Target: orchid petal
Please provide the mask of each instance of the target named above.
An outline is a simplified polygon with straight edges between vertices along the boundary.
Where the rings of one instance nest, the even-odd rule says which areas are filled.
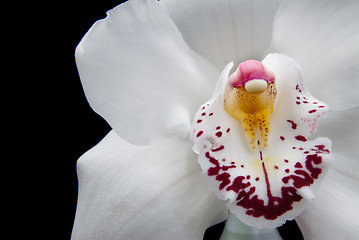
[[[287,1],[283,3],[279,9],[274,24],[272,45],[267,52],[278,52],[286,54],[296,60],[303,70],[309,88],[313,94],[327,103],[332,110],[343,109],[359,105],[359,95],[356,93],[359,88],[359,19],[357,14],[359,10],[359,1],[353,0],[336,1],[334,0],[322,0],[316,1],[304,0],[302,1]]]
[[[302,232],[305,239],[326,240],[349,239],[359,239],[359,223],[357,220],[357,209],[359,205],[359,192],[357,189],[359,184],[359,180],[345,175],[338,171],[330,169],[325,181],[323,181],[321,188],[318,190],[316,198],[300,216],[296,218],[296,220]],[[340,157],[336,156],[336,161],[341,161]],[[356,169],[358,169],[358,159],[356,159]]]
[[[111,131],[100,143],[81,157],[78,162],[79,190],[78,204],[72,239],[162,239],[202,239],[205,229],[209,226],[225,219],[227,214],[227,210],[224,204],[208,191],[205,183],[201,176],[199,167],[191,150],[191,143],[184,138],[176,138],[150,146],[133,146],[119,137],[115,132]]]
[[[287,220],[292,219],[300,214],[308,203],[315,197],[315,193],[326,172],[328,165],[332,158],[330,154],[331,141],[325,138],[309,139],[316,129],[317,120],[327,112],[327,106],[310,94],[303,82],[301,69],[292,59],[280,54],[270,54],[263,61],[263,65],[272,71],[276,77],[276,84],[278,92],[272,116],[270,120],[270,132],[268,138],[268,148],[263,148],[258,139],[258,150],[252,151],[246,137],[244,128],[237,119],[230,116],[224,108],[223,96],[226,92],[226,85],[232,63],[223,70],[212,98],[202,105],[195,116],[190,139],[195,143],[193,150],[199,155],[198,161],[208,180],[212,189],[220,199],[228,200],[227,208],[246,224],[260,228],[271,228],[279,226]]]
[[[359,192],[357,188],[359,184],[359,175],[357,171],[359,168],[359,152],[358,148],[359,144],[359,107],[357,107],[335,112],[329,112],[328,116],[319,123],[320,126],[317,134],[325,134],[333,139],[333,147],[336,158],[331,167],[326,178],[318,192],[316,198],[310,206],[296,219],[306,239],[330,240],[331,239],[359,239],[359,224],[356,220],[357,211],[355,210],[359,204]]]
[[[232,0],[227,1],[205,0],[194,1],[190,0],[173,1],[169,0],[161,0],[161,2],[167,10],[178,27],[189,46],[197,52],[208,59],[220,69],[223,69],[226,64],[232,61],[236,64],[247,59],[261,59],[265,50],[270,42],[274,17],[281,0],[275,1],[250,1],[246,0],[242,1]]]
[[[145,144],[188,132],[191,125],[191,119],[198,105],[210,95],[219,73],[216,69],[203,58],[191,50],[186,44],[177,28],[161,5],[156,0],[132,0],[121,5],[108,12],[108,17],[95,23],[79,44],[76,50],[76,61],[85,92],[89,102],[93,109],[106,119],[115,131],[127,140],[135,144]]]

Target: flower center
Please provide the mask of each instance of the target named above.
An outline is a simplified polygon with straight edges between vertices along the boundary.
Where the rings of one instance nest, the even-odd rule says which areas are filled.
[[[253,60],[248,60],[238,65],[237,70],[229,77],[229,88],[226,92],[224,98],[224,108],[229,115],[241,122],[248,138],[251,149],[255,150],[257,145],[257,144],[263,147],[268,147],[268,137],[270,130],[270,118],[273,111],[273,107],[277,92],[275,84],[275,75],[260,62]],[[260,133],[260,139],[256,136]]]

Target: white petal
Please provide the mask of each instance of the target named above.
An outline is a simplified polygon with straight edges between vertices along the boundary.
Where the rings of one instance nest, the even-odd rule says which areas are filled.
[[[207,58],[220,69],[223,69],[227,63],[232,61],[236,64],[248,59],[262,59],[264,56],[264,51],[270,42],[274,17],[281,0],[275,1],[262,1],[258,0],[252,1],[246,1],[230,0],[226,1],[206,0],[200,0],[196,1],[190,0],[173,1],[169,0],[161,0],[161,2],[166,8],[180,30],[184,38],[191,48]]]
[[[358,150],[359,142],[359,106],[357,107],[351,108],[339,111],[329,111],[326,117],[322,119],[319,123],[318,131],[315,135],[329,137],[333,143],[333,150],[337,156],[339,154],[346,159],[358,159],[359,153],[359,148]],[[354,168],[347,164],[345,164],[341,161],[336,161],[333,163],[333,167],[340,168],[347,175],[353,175],[354,171],[353,172]],[[359,176],[357,172],[354,173]]]
[[[330,240],[343,239],[359,239],[359,225],[357,219],[357,215],[359,204],[359,190],[358,192],[359,178],[358,170],[359,168],[359,152],[358,148],[359,144],[359,125],[358,121],[359,113],[359,107],[334,112],[329,112],[326,118],[321,121],[318,130],[318,134],[324,134],[332,138],[335,155],[335,160],[314,201],[303,214],[298,217],[297,221],[306,239]]]
[[[349,239],[359,239],[359,223],[357,220],[359,201],[359,190],[358,192],[359,179],[352,178],[341,173],[333,169],[330,169],[325,181],[323,181],[322,187],[318,190],[316,199],[308,207],[296,220],[302,232],[305,239],[312,240],[326,240]],[[356,171],[359,169],[358,159],[356,159]],[[341,161],[341,158],[336,155],[336,160],[337,162]]]
[[[227,208],[214,195],[207,190],[206,184],[201,176],[200,170],[191,149],[191,144],[188,140],[180,138],[170,140],[151,146],[133,146],[123,140],[112,131],[96,146],[81,157],[78,163],[79,191],[78,204],[72,239],[98,240],[117,239],[202,239],[205,229],[209,226],[223,220],[227,214]]]
[[[177,28],[161,5],[156,0],[132,0],[121,5],[108,12],[108,17],[95,23],[82,40],[76,50],[76,62],[87,98],[94,110],[106,119],[116,132],[132,143],[139,144],[145,144],[155,140],[160,140],[167,137],[185,133],[189,130],[192,116],[196,110],[196,106],[209,97],[216,82],[219,72],[203,58],[192,51],[186,44]]]
[[[276,52],[283,53],[293,58],[302,68],[309,88],[313,95],[324,101],[329,105],[331,109],[341,109],[359,105],[359,95],[356,93],[359,88],[359,19],[357,14],[359,10],[359,1],[353,0],[345,0],[341,1],[331,0],[320,0],[316,1],[306,0],[301,1],[287,1],[282,4],[277,14],[274,25],[272,45],[267,52]]]

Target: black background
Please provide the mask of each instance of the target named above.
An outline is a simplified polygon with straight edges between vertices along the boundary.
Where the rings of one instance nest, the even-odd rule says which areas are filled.
[[[14,28],[19,42],[18,47],[22,53],[15,56],[22,61],[22,68],[16,70],[15,74],[21,77],[25,97],[22,101],[19,111],[21,118],[17,128],[20,128],[20,140],[13,141],[21,147],[16,148],[15,154],[22,152],[21,157],[22,170],[17,171],[25,178],[12,196],[18,196],[15,202],[19,207],[13,222],[16,230],[12,232],[14,239],[26,232],[29,237],[36,239],[70,239],[76,209],[77,193],[76,161],[84,153],[100,141],[111,129],[106,122],[90,108],[85,97],[77,71],[74,56],[75,48],[87,31],[95,21],[106,17],[106,11],[121,3],[121,1],[90,1],[78,0],[76,1],[61,1],[57,3],[22,6],[23,20],[21,27]],[[301,239],[292,223],[281,228],[281,232],[286,239]],[[218,239],[223,227],[223,223],[206,232],[205,239]],[[19,8],[14,5],[10,12],[18,13]],[[24,132],[22,128],[23,122],[26,122]],[[18,225],[22,226],[19,231]]]

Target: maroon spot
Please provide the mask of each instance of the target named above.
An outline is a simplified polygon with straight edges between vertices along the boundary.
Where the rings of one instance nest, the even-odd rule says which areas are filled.
[[[316,145],[314,146],[318,149],[314,150],[318,152],[316,153],[329,153],[331,152],[327,149],[325,149],[325,145]]]
[[[286,139],[282,136],[280,136],[280,139],[283,141]]]
[[[290,162],[286,159],[283,160],[287,163]]]
[[[303,101],[303,103],[307,104],[309,102],[307,101]]]
[[[291,171],[289,169],[285,169],[285,172],[288,173]]]
[[[296,104],[298,105],[302,104],[298,101],[296,101]]]
[[[297,98],[299,101],[301,99],[298,95]]]
[[[230,183],[229,177],[232,176],[229,173],[225,172],[219,175],[217,175],[216,180],[221,181],[221,184],[219,186],[219,190],[221,190],[225,187]]]
[[[307,186],[311,185],[314,181],[309,175],[306,171],[302,170],[295,170],[294,173],[298,175],[292,175],[282,178],[282,181],[287,184],[291,178],[293,181],[293,183],[294,187],[299,188],[306,186]],[[302,176],[297,176],[300,175]]]
[[[244,165],[241,165],[241,168],[244,168]]]
[[[205,116],[206,114],[206,112],[204,112],[200,115]]]
[[[200,109],[203,110],[205,109],[205,106],[204,106]]]
[[[322,163],[322,157],[316,154],[314,155],[309,155],[306,157],[306,161],[305,163],[306,167],[311,173],[311,177],[315,179],[317,179],[321,173],[323,171],[319,168],[317,168],[313,167],[313,163],[317,165],[321,163]]]
[[[326,106],[319,106],[319,108],[324,108]]]
[[[298,136],[295,136],[295,140],[296,138],[299,142],[300,141],[306,142],[307,140],[304,136],[300,135],[296,135]],[[301,150],[303,150],[302,148]]]
[[[230,132],[230,128],[228,128],[226,132],[229,133]]]
[[[224,147],[222,144],[221,146],[217,148],[212,150],[214,152],[220,151],[224,149]]]
[[[245,183],[243,183],[243,180],[246,178],[243,176],[240,176],[236,177],[233,181],[232,185],[227,187],[226,190],[229,191],[233,191],[237,193],[242,189],[244,189],[251,185],[249,182]]]
[[[313,110],[308,111],[308,113],[313,113],[317,111],[318,110],[313,109]]]
[[[212,116],[213,114],[214,113],[209,113],[209,116]]]
[[[196,123],[201,123],[202,121],[202,119],[200,119],[196,121],[198,122]]]
[[[302,168],[303,167],[301,163],[299,162],[298,161],[295,165],[296,168]]]
[[[250,175],[248,175],[247,174],[246,179],[250,179]]]
[[[299,87],[299,85],[296,85],[296,90],[301,93],[302,91]]]
[[[222,132],[220,131],[215,134],[217,137],[221,137],[222,136]]]
[[[216,130],[218,130],[222,127],[218,126],[217,125]]]
[[[258,181],[259,181],[259,177],[256,177],[255,180]]]
[[[297,124],[293,121],[291,120],[287,120],[287,122],[291,123],[292,127],[292,129],[296,129],[297,128]]]
[[[318,104],[318,102],[313,102],[313,104]]]
[[[279,169],[279,167],[278,166],[274,166],[275,169]]]
[[[203,131],[199,131],[196,136],[199,137],[203,134]]]

